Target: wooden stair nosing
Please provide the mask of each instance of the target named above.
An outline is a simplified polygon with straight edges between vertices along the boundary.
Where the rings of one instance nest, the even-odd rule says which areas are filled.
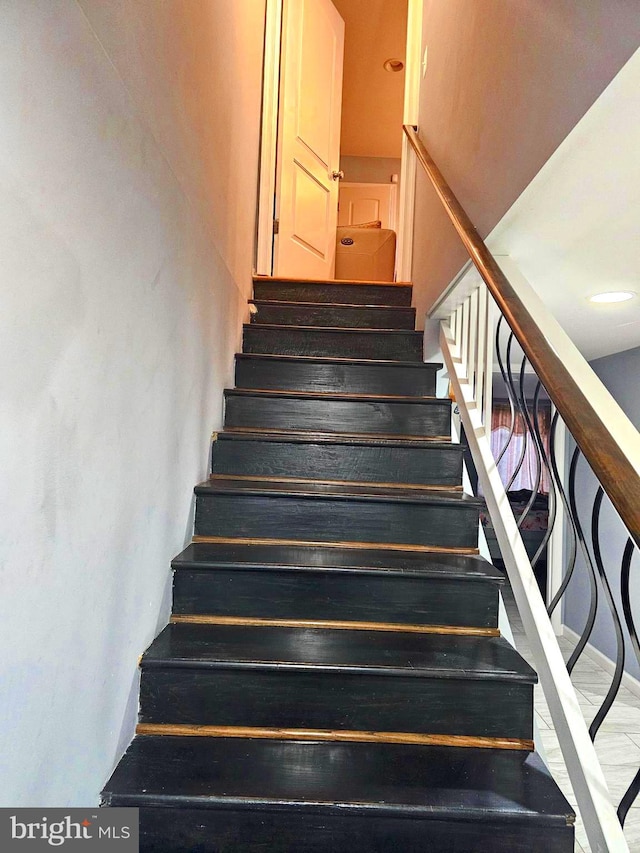
[[[212,472],[209,476],[210,480],[219,479],[242,482],[248,481],[281,483],[282,484],[292,483],[308,484],[321,483],[326,485],[364,487],[370,486],[379,489],[407,489],[441,491],[463,493],[463,487],[446,484],[429,483],[431,484],[382,482],[366,480],[333,480],[322,477],[312,478],[302,478],[294,476],[257,475],[253,474],[247,475],[222,472]]]
[[[413,288],[413,281],[392,281],[344,279],[321,279],[313,278],[309,279],[294,277],[284,277],[265,275],[254,275],[252,279],[254,283],[269,283],[276,284],[280,283],[309,285],[310,284],[344,286],[353,285],[374,287],[372,286],[378,286],[398,288]]]
[[[451,400],[430,396],[408,396],[378,395],[331,391],[323,392],[302,391],[243,388],[226,388],[224,392],[225,397],[257,398],[276,399],[282,396],[288,400],[292,398],[303,400],[319,400],[324,402],[334,400],[342,402],[364,402],[398,404],[412,404],[430,406],[451,406]]]
[[[410,306],[358,303],[339,303],[300,301],[269,299],[260,299],[252,298],[247,301],[249,305],[260,305],[293,308],[297,307],[308,308],[339,309],[348,309],[399,312],[405,313],[412,312],[415,314],[415,307]]]
[[[274,398],[281,397],[319,400],[333,399],[343,402],[360,402],[367,401],[371,402],[418,403],[432,404],[437,403],[449,404],[450,401],[430,395],[418,395],[414,396],[373,394],[367,393],[336,391],[332,390],[326,391],[309,391],[294,389],[266,388],[254,387],[247,388],[243,387],[225,388],[224,395],[228,397],[261,397]]]
[[[210,476],[209,479],[196,485],[194,490],[196,495],[204,497],[220,494],[229,495],[272,496],[298,498],[308,498],[314,500],[339,500],[387,503],[402,503],[440,506],[461,507],[470,509],[482,507],[482,500],[454,488],[407,488],[405,494],[400,494],[396,488],[389,494],[385,483],[378,490],[375,483],[366,483],[363,487],[350,482],[344,485],[318,480],[301,481],[293,479],[266,478],[262,479],[250,477],[243,479]]]
[[[212,441],[258,442],[315,444],[344,446],[359,445],[389,448],[412,449],[419,449],[427,451],[447,450],[454,453],[463,454],[465,449],[463,445],[451,441],[428,437],[401,438],[393,434],[377,436],[365,434],[359,434],[294,431],[287,433],[251,431],[237,431],[232,428],[223,430],[212,434]]]
[[[224,616],[197,614],[175,613],[169,618],[172,624],[226,625],[256,627],[279,627],[309,629],[378,631],[396,633],[435,634],[457,636],[500,637],[499,628],[424,624],[390,623],[363,621],[327,620],[306,618],[294,619],[285,619],[268,617]]]
[[[428,734],[405,732],[371,732],[348,730],[294,729],[270,727],[226,726],[150,723],[139,723],[136,728],[136,734],[140,736],[217,737],[325,742],[374,743],[401,744],[427,746],[440,746],[458,748],[497,749],[519,750],[530,752],[534,750],[534,741],[529,739],[486,737],[479,736]]]
[[[361,439],[363,443],[367,443],[367,439],[374,441],[390,438],[397,441],[420,442],[427,446],[447,443],[451,438],[446,435],[407,435],[395,433],[384,433],[370,432],[353,433],[347,431],[325,432],[318,432],[316,428],[306,431],[300,428],[292,429],[288,431],[280,427],[264,428],[259,428],[255,426],[235,426],[225,425],[224,432],[229,433],[282,436],[307,434],[311,436],[323,436],[327,438],[336,437],[349,440],[354,439]]]
[[[394,337],[401,336],[408,337],[415,340],[422,340],[424,332],[419,330],[403,329],[379,329],[352,327],[314,326],[308,326],[267,323],[263,324],[243,323],[243,331],[249,330],[253,332],[259,330],[291,332],[293,330],[304,332],[354,335]],[[360,358],[359,360],[368,360]]]
[[[225,544],[283,545],[296,546],[302,545],[360,550],[382,550],[431,554],[459,555],[464,556],[476,556],[480,553],[477,547],[444,546],[403,543],[344,541],[294,539],[278,537],[228,537],[216,535],[205,535],[197,534],[192,537],[192,543]]]

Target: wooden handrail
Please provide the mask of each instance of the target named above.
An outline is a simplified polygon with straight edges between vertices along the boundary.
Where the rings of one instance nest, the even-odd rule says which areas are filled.
[[[560,353],[554,349],[495,260],[418,136],[416,128],[405,124],[403,128],[418,159],[427,174],[451,221],[482,278],[539,378],[635,542],[640,549],[640,473],[624,452],[572,374],[563,363]]]

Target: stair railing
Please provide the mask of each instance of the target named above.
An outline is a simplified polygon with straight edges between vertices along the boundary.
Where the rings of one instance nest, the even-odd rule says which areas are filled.
[[[480,483],[539,676],[592,851],[623,853],[629,850],[623,831],[624,820],[640,789],[640,769],[615,810],[593,742],[613,704],[622,680],[626,637],[640,663],[640,650],[629,589],[632,561],[640,545],[640,435],[509,257],[493,257],[425,148],[413,126],[404,125],[404,132],[472,260],[428,313],[441,321],[441,348]],[[493,373],[496,362],[504,380],[511,411],[511,439],[518,420],[525,439],[536,449],[537,478],[545,471],[549,481],[549,530],[531,561],[519,532],[532,500],[516,521],[497,466],[506,444],[495,459],[490,445]],[[611,612],[616,635],[617,657],[611,687],[589,730],[581,710],[569,675],[589,642],[601,595]],[[579,547],[589,572],[591,599],[585,628],[566,666],[550,618],[557,622],[560,603],[567,594]],[[602,558],[599,539],[601,506],[605,496],[613,505],[628,536],[620,568],[621,609],[616,600]],[[586,462],[599,482],[591,516],[591,546],[587,542],[576,496],[576,469]],[[566,561],[547,609],[532,569],[546,546]],[[537,423],[543,386],[554,408],[550,445],[547,449]],[[565,476],[563,429],[563,423],[575,442],[567,484]],[[554,533],[549,544],[554,518],[560,531],[565,515],[568,545],[564,547],[561,534]],[[534,373],[532,394],[527,391],[529,373]]]

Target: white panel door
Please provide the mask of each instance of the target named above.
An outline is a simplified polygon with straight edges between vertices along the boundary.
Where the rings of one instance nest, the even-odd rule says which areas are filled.
[[[274,242],[274,274],[283,277],[332,279],[334,274],[338,195],[338,181],[344,35],[344,22],[330,0],[284,0],[276,194],[276,217],[279,221],[279,230]]]
[[[338,225],[358,225],[374,221],[381,220],[381,228],[396,230],[396,213],[397,183],[341,183],[339,191],[339,202]]]

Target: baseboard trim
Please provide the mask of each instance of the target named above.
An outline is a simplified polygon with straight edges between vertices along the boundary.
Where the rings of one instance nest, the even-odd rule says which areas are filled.
[[[609,674],[613,675],[615,671],[615,663],[603,653],[590,643],[587,643],[584,650],[585,655]],[[627,672],[623,672],[621,684],[640,699],[640,680],[633,676]],[[563,623],[561,636],[565,637],[575,644],[579,641],[580,635],[568,626]]]

